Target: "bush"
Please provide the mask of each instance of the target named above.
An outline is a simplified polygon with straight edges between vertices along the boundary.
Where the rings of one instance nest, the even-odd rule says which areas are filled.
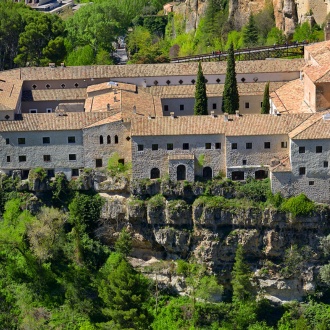
[[[158,194],[149,199],[148,204],[149,205],[152,207],[156,208],[157,207],[161,207],[165,205],[165,198],[160,194]]]
[[[267,198],[271,192],[270,187],[270,183],[269,179],[259,180],[248,178],[245,184],[239,185],[237,187],[238,196],[236,197],[244,197],[255,202],[264,202],[268,199]]]
[[[115,176],[119,174],[126,174],[131,168],[131,163],[128,163],[124,164],[121,160],[121,158],[117,152],[116,152],[112,154],[108,161],[108,167],[107,165],[108,170],[112,176]]]
[[[297,216],[301,215],[302,216],[306,216],[312,214],[315,210],[315,203],[308,199],[304,194],[300,194],[300,195],[293,197],[290,198],[282,203],[281,208],[281,210],[287,212],[291,213],[294,217]]]

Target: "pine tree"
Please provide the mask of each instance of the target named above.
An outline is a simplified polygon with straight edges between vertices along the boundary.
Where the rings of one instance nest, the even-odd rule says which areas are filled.
[[[224,88],[222,103],[222,111],[230,114],[234,114],[239,108],[239,97],[237,85],[236,73],[235,69],[235,65],[234,48],[232,43],[228,51],[227,64],[227,69]]]
[[[232,281],[231,281],[233,289],[233,303],[237,303],[249,301],[253,298],[252,290],[252,286],[250,282],[250,273],[248,265],[244,262],[243,249],[242,245],[238,245],[236,252],[235,261],[232,273]]]
[[[261,110],[261,114],[269,114],[270,110],[269,93],[269,81],[265,86],[265,88],[263,98],[262,106]]]
[[[202,69],[200,61],[199,63],[197,77],[195,95],[194,115],[206,115],[208,114],[207,107],[207,103],[206,84],[206,80],[204,75],[203,74]]]
[[[249,17],[249,19],[248,23],[244,29],[243,32],[243,40],[244,46],[249,47],[250,47],[254,46],[258,44],[258,31],[254,18],[255,17],[251,14]]]

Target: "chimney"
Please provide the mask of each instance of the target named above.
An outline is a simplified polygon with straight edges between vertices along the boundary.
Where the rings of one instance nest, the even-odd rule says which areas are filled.
[[[63,61],[61,64],[61,67],[65,67],[65,63]]]
[[[224,121],[227,122],[228,122],[228,113],[224,113]]]
[[[215,118],[215,112],[213,111],[211,111],[211,117]]]
[[[171,119],[172,118],[174,118],[174,112],[170,112]]]
[[[239,111],[240,110],[236,110],[235,112],[237,118],[238,117],[240,116]]]
[[[55,63],[49,63],[49,67],[51,68],[55,68],[56,64],[55,66]]]
[[[134,104],[133,109],[133,113],[136,114],[136,106]]]
[[[111,110],[110,105],[108,102],[107,107],[107,111],[110,111]]]

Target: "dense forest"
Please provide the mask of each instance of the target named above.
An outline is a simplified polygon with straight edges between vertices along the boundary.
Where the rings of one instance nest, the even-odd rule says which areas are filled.
[[[143,270],[131,265],[129,256],[132,249],[132,234],[125,224],[112,239],[101,234],[102,226],[99,220],[104,200],[92,190],[82,191],[79,179],[68,182],[63,174],[59,173],[50,182],[43,169],[39,168],[30,172],[28,181],[24,183],[17,178],[1,176],[0,206],[2,214],[0,225],[0,329],[77,329],[81,330],[104,329],[153,329],[157,330],[196,329],[217,329],[227,330],[238,329],[259,330],[330,329],[330,309],[326,285],[304,303],[293,302],[282,305],[271,303],[256,292],[252,279],[251,263],[246,262],[243,247],[238,244],[229,282],[197,259],[191,258],[184,260],[162,260]],[[295,215],[309,215],[318,207],[303,195],[285,200],[278,194],[273,196],[269,190],[269,181],[250,181],[245,185],[217,178],[212,181],[198,184],[206,186],[205,193],[197,199],[196,203],[220,204],[224,207],[246,204],[262,208],[275,207]],[[282,273],[290,275],[297,271],[310,252],[292,247],[286,253]],[[180,277],[188,295],[180,296],[174,288],[163,284],[154,277],[146,277],[144,273],[155,274],[163,267],[167,268],[171,277]],[[227,200],[222,197],[213,196],[210,189],[217,181],[236,189],[241,198]],[[320,242],[326,257],[330,252],[330,234]],[[324,283],[330,286],[329,265],[324,265],[321,274]],[[37,180],[49,187],[36,195],[31,193]],[[138,202],[157,204],[164,197],[157,195],[149,200]],[[109,174],[118,176],[118,170],[110,165]],[[121,173],[128,168],[120,168]]]
[[[239,31],[233,30],[231,23],[228,19],[228,3],[224,0],[215,0],[209,1],[204,17],[201,18],[196,31],[185,33],[185,21],[182,15],[171,13],[165,17],[162,8],[166,0],[124,0],[120,1],[112,0],[97,0],[82,7],[75,14],[70,8],[58,15],[51,15],[32,10],[22,4],[5,1],[0,1],[0,70],[23,66],[46,66],[50,62],[58,64],[64,62],[68,65],[113,64],[117,61],[113,55],[118,37],[124,36],[131,63],[157,63],[168,62],[171,57],[182,56],[198,53],[205,53],[213,51],[227,49],[232,42],[235,48],[252,47],[259,45],[270,45],[287,41],[282,31],[275,27],[274,9],[270,3],[265,9],[254,16],[250,16],[248,23]],[[300,41],[306,40],[311,41],[322,40],[322,28],[316,24],[312,27],[307,23],[302,23],[290,39]]]

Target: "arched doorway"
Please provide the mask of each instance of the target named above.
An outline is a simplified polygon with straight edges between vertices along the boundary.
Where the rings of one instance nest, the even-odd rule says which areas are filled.
[[[150,179],[155,179],[160,178],[160,170],[157,168],[152,168],[150,174]]]
[[[203,170],[203,178],[207,179],[208,180],[212,179],[213,176],[212,169],[211,167],[204,167]]]
[[[99,138],[100,145],[101,144],[103,144],[103,138],[102,134]]]
[[[236,171],[232,172],[232,180],[235,181],[239,181],[244,180],[244,172],[242,171]]]
[[[177,168],[177,181],[186,180],[186,169],[185,165],[179,165]]]
[[[268,177],[268,171],[262,170],[257,170],[259,171],[255,171],[255,179],[260,180],[264,179]]]
[[[116,140],[114,141],[116,145],[117,143],[118,145],[118,136],[116,134],[114,139]]]

